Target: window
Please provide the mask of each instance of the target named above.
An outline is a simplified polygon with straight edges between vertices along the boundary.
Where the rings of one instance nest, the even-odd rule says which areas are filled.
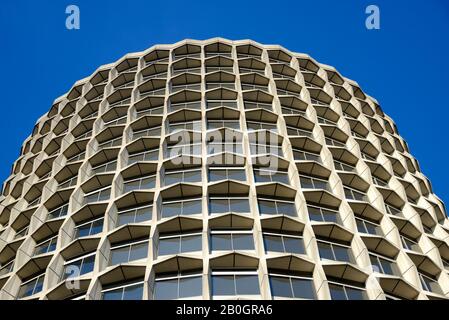
[[[58,185],[58,189],[62,189],[69,188],[76,185],[78,176],[76,175],[70,178],[65,180]]]
[[[165,300],[180,299],[192,297],[197,297],[202,296],[202,278],[201,274],[186,274],[188,275],[178,274],[180,275],[168,276],[160,277],[156,276],[153,295],[155,300]]]
[[[420,248],[417,242],[401,234],[401,241],[404,249],[410,250],[412,251],[421,252]]]
[[[346,146],[345,143],[342,142],[331,138],[326,137],[325,140],[326,144],[330,146],[339,147],[344,147]]]
[[[111,250],[110,265],[115,265],[123,263],[127,263],[133,261],[146,258],[148,253],[148,240],[147,239],[139,241],[125,244],[121,244],[112,246]]]
[[[53,237],[43,241],[37,244],[35,250],[34,255],[38,255],[48,253],[53,251],[56,249],[57,239],[57,235]]]
[[[159,237],[158,252],[158,256],[167,255],[178,254],[187,252],[202,251],[202,235],[200,231],[195,233],[182,234],[174,235],[162,235]]]
[[[247,295],[259,295],[260,291],[258,277],[256,272],[212,272],[212,296],[224,296]]]
[[[92,172],[96,174],[101,173],[108,172],[116,170],[117,166],[117,160],[114,160],[94,167],[92,168]]]
[[[209,180],[212,182],[224,180],[229,179],[229,180],[246,181],[246,177],[245,170],[244,168],[212,168],[210,169],[209,170]]]
[[[68,211],[68,203],[67,203],[63,205],[55,209],[54,209],[48,213],[47,220],[50,220],[59,218],[67,215]]]
[[[211,198],[209,201],[209,214],[216,214],[232,212],[243,213],[249,213],[250,211],[249,202],[247,198]]]
[[[172,171],[165,171],[164,180],[164,185],[166,186],[174,184],[183,182],[184,183],[192,183],[201,182],[202,178],[201,173],[201,169],[194,169],[192,170],[188,170],[178,171],[180,170]]]
[[[144,206],[126,210],[118,212],[118,218],[117,225],[120,226],[131,223],[138,223],[151,220],[153,207],[152,205],[148,206]]]
[[[23,229],[18,230],[14,237],[14,241],[16,239],[18,239],[27,235],[28,234],[29,226],[29,225],[26,226],[22,228]]]
[[[74,238],[86,237],[100,233],[103,229],[103,225],[104,219],[103,217],[99,218],[96,218],[93,220],[86,222],[80,224],[76,226],[74,232],[75,236]]]
[[[165,154],[165,158],[169,158],[184,155],[196,155],[200,156],[202,153],[202,146],[201,142],[197,143],[187,144],[182,145],[176,144],[177,145],[167,146]]]
[[[211,231],[211,247],[212,251],[241,250],[254,250],[254,240],[252,231],[223,231]]]
[[[286,253],[305,254],[305,251],[303,239],[301,236],[285,235],[273,233],[265,232],[264,231],[263,236],[264,244],[266,252],[279,252]]]
[[[303,299],[316,299],[315,288],[314,290],[313,280],[309,277],[305,277],[289,276],[277,274],[270,274],[269,279],[272,297],[294,298]]]
[[[65,263],[64,266],[63,280],[77,277],[81,275],[86,274],[93,271],[94,267],[95,257],[95,253],[91,253],[82,257],[74,259]]]
[[[265,144],[250,143],[250,151],[251,155],[266,155],[266,154],[279,156],[283,158],[283,155],[282,146],[273,145]]]
[[[179,215],[185,215],[202,214],[202,204],[201,199],[193,199],[191,200],[184,200],[165,202],[162,204],[161,217],[163,218],[167,218]]]
[[[192,101],[194,102],[179,103],[173,104],[175,103],[170,103],[169,108],[170,106],[170,112],[172,112],[184,109],[191,109],[200,110],[201,108],[201,102],[199,101]]]
[[[206,90],[209,90],[217,88],[226,88],[230,89],[235,90],[235,83],[233,82],[207,82],[206,85]]]
[[[319,240],[318,243],[318,247],[321,260],[325,259],[337,261],[341,261],[350,263],[353,262],[351,248],[347,246],[337,244],[325,241]]]
[[[399,271],[394,261],[389,259],[373,253],[369,253],[370,260],[372,265],[373,271],[376,272],[389,275],[400,275]]]
[[[356,222],[358,231],[361,233],[376,235],[383,235],[380,225],[369,221],[358,217],[355,218]]]
[[[23,298],[31,296],[42,291],[45,274],[43,273],[23,283],[19,289],[18,298]]]
[[[208,120],[207,125],[207,126],[209,130],[213,129],[224,128],[228,128],[233,129],[240,130],[240,124],[238,120]]]
[[[366,194],[354,189],[346,187],[344,187],[344,190],[346,199],[358,201],[366,201],[368,200]]]
[[[353,286],[330,282],[329,287],[332,301],[333,300],[364,300],[368,299],[367,295],[365,290],[361,288]]]
[[[287,134],[291,136],[303,136],[313,138],[313,132],[311,131],[306,130],[290,126],[287,126]]]
[[[350,165],[340,161],[336,160],[334,160],[334,165],[336,170],[344,171],[349,172],[355,172],[356,170],[354,166]]]
[[[243,154],[243,147],[242,142],[223,142],[219,141],[217,142],[208,142],[207,147],[207,153],[210,154],[214,154],[226,152],[231,153],[239,154]]]
[[[120,136],[121,137],[113,138],[104,142],[98,144],[98,148],[100,149],[104,148],[108,148],[112,147],[119,146],[122,144],[122,137]]]
[[[318,189],[329,190],[328,183],[326,180],[316,178],[307,176],[300,176],[300,179],[301,187],[305,189]]]
[[[385,203],[385,208],[387,213],[393,215],[399,215],[400,217],[401,213],[401,210],[390,205]]]
[[[254,169],[254,174],[255,180],[257,183],[272,182],[277,182],[286,184],[290,184],[289,178],[288,176],[288,172],[280,171],[276,171],[264,169]]]
[[[247,127],[248,131],[264,130],[268,130],[273,132],[277,132],[278,131],[276,123],[257,122],[247,121]]]
[[[381,179],[374,176],[372,176],[374,184],[375,184],[382,187],[388,187],[388,183],[385,181]]]
[[[104,201],[108,200],[110,198],[111,188],[112,187],[108,186],[107,187],[95,190],[85,195],[84,198],[87,204],[95,202]]]
[[[228,107],[236,109],[237,107],[237,101],[233,100],[208,100],[207,103],[207,109],[222,107]]]
[[[259,199],[258,202],[259,212],[260,214],[277,215],[284,215],[296,217],[297,215],[296,207],[294,203],[294,202],[283,201],[277,200],[271,200]]]
[[[119,286],[108,289],[102,290],[102,300],[142,300],[143,296],[143,289],[144,285],[143,280],[142,282],[132,283]]]
[[[420,272],[418,272],[423,289],[423,290],[434,293],[443,295],[444,294],[441,288],[436,279],[430,276],[428,276]]]
[[[157,161],[158,159],[159,149],[152,149],[154,150],[149,150],[141,153],[137,153],[129,155],[128,163],[129,165],[140,161]]]
[[[242,83],[241,85],[242,91],[249,90],[261,90],[267,92],[269,91],[268,86],[269,85],[262,85],[247,83]]]
[[[332,210],[325,208],[308,205],[307,207],[309,216],[309,219],[312,221],[325,222],[329,222],[340,223],[340,219],[338,211]]]
[[[269,111],[273,111],[273,109],[272,104],[266,103],[261,103],[245,101],[244,104],[244,106],[245,110],[258,109],[264,109]]]
[[[0,265],[0,277],[5,275],[13,271],[14,265],[14,260],[12,260],[4,264]]]
[[[320,163],[322,163],[321,160],[320,156],[321,155],[303,151],[298,149],[293,149],[293,155],[295,160],[298,161],[314,161]]]
[[[134,190],[151,189],[155,187],[156,177],[155,175],[147,175],[149,176],[140,177],[136,179],[128,180],[124,182],[124,188],[123,193],[126,193]]]
[[[183,131],[181,130],[197,131],[201,131],[201,121],[186,121],[188,122],[184,122],[170,123],[168,127],[169,127],[169,130],[168,130],[170,134],[176,132]]]
[[[153,127],[135,131],[133,133],[132,139],[134,140],[142,137],[149,136],[160,136],[161,134],[161,126],[157,126]]]

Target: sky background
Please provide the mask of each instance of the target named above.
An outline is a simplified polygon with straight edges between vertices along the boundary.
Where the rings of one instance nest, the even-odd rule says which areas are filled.
[[[449,199],[449,147],[448,130],[449,108],[448,96],[449,54],[449,0],[411,1],[350,0],[338,1],[323,0],[303,1],[222,1],[82,0],[63,1],[59,0],[2,0],[0,4],[0,49],[1,67],[0,88],[0,136],[4,137],[0,150],[0,182],[9,176],[12,164],[18,156],[22,142],[30,133],[37,119],[49,109],[54,99],[68,91],[74,82],[92,74],[98,66],[116,61],[126,53],[141,51],[155,44],[172,43],[188,38],[201,40],[219,36],[233,40],[250,39],[266,44],[279,44],[292,51],[307,53],[320,62],[334,66],[345,76],[358,82],[364,91],[378,100],[384,111],[394,119],[401,134],[408,143],[412,154],[417,158],[425,175],[432,181],[435,193],[447,203]],[[372,3],[380,8],[381,30],[367,30],[365,26],[365,8]],[[81,30],[67,30],[65,9],[70,4],[78,5],[81,13]]]

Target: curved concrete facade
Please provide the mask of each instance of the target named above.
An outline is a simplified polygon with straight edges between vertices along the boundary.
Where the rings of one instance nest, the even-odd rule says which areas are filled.
[[[444,205],[434,193],[391,118],[384,114],[377,101],[363,92],[357,83],[344,77],[331,66],[320,64],[308,55],[292,52],[278,45],[263,45],[250,40],[232,41],[216,38],[204,41],[187,40],[171,45],[157,45],[143,52],[128,54],[117,62],[100,67],[89,77],[75,83],[68,93],[56,100],[48,112],[38,120],[31,135],[26,139],[10,176],[4,184],[0,210],[0,299],[360,299],[446,299],[449,295],[449,226]]]

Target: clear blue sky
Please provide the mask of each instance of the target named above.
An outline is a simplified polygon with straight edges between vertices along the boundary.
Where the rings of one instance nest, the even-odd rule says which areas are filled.
[[[69,1],[53,0],[3,0],[0,4],[0,17],[1,71],[0,84],[1,102],[0,133],[3,138],[0,156],[0,181],[9,175],[11,165],[18,155],[22,141],[28,136],[37,118],[46,112],[54,99],[67,91],[75,81],[91,74],[99,65],[113,62],[128,52],[141,51],[154,44],[175,42],[185,38],[202,39],[219,36],[235,40],[249,38],[267,44],[280,44],[293,51],[308,53],[320,62],[335,66],[344,76],[356,80],[365,92],[378,99],[383,108],[397,123],[400,133],[409,144],[412,153],[419,161],[423,171],[432,181],[435,192],[449,204],[449,140],[448,130],[449,108],[448,96],[449,54],[449,0],[407,1],[402,0],[388,1],[379,0],[365,1],[348,0],[340,1],[321,0],[269,1],[263,6],[264,1],[215,1],[73,0]],[[81,29],[76,31],[65,29],[65,8],[71,4],[79,5],[81,13]],[[381,13],[381,30],[366,30],[365,25],[365,8],[371,4],[379,5]]]

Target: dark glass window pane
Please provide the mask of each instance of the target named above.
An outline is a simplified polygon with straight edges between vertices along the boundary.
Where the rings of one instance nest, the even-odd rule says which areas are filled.
[[[182,278],[180,279],[179,288],[179,298],[191,297],[200,296],[202,295],[202,278],[200,277],[191,277],[187,278]]]
[[[135,217],[134,211],[130,212],[126,212],[119,214],[118,219],[118,224],[119,226],[134,222],[134,215]]]
[[[282,214],[290,216],[296,216],[296,209],[294,204],[290,203],[278,202],[277,204],[278,210],[278,214]]]
[[[246,213],[250,212],[249,205],[249,203],[247,199],[231,199],[230,202],[230,208],[231,212],[235,212]]]
[[[268,174],[264,172],[261,173],[260,171],[254,171],[255,181],[259,183],[270,182],[271,182],[271,176]]]
[[[90,232],[90,235],[98,234],[98,233],[102,232],[103,226],[103,219],[95,221],[92,225],[92,228]]]
[[[232,276],[213,276],[212,279],[212,289],[213,295],[219,296],[220,295],[235,295],[235,288],[234,277]]]
[[[293,297],[293,295],[290,280],[289,278],[281,277],[270,276],[270,280],[271,290],[272,296],[283,297]]]
[[[350,256],[349,249],[345,247],[342,247],[334,245],[335,246],[333,246],[336,259],[336,260],[340,261],[351,262]]]
[[[254,243],[252,234],[247,234],[243,235],[239,234],[234,234],[233,236],[233,240],[234,250],[254,250]]]
[[[130,255],[129,261],[132,261],[142,259],[147,257],[148,249],[148,242],[144,242],[146,243],[136,244],[138,245],[133,245],[131,250]]]
[[[210,213],[224,213],[229,211],[229,204],[227,200],[215,199],[211,200],[210,201]]]
[[[183,215],[198,214],[202,212],[201,203],[201,201],[187,201],[189,202],[184,202],[183,207]]]
[[[170,217],[175,216],[181,214],[181,203],[172,203],[168,204],[163,204],[162,209],[162,217],[167,218],[165,217]]]
[[[129,246],[128,246],[120,248],[111,250],[111,265],[114,265],[119,264],[124,262],[128,262],[129,252]]]
[[[292,279],[292,284],[294,295],[297,298],[311,299],[315,299],[315,292],[312,280],[293,278]]]
[[[258,202],[260,215],[261,214],[276,214],[276,206],[274,202],[268,201],[259,200]]]
[[[365,299],[365,295],[364,291],[348,287],[346,287],[346,292],[349,300],[363,300]]]
[[[384,259],[380,259],[380,262],[382,266],[384,273],[392,275],[394,274],[393,271],[392,263]]]
[[[77,228],[77,236],[80,237],[84,237],[89,236],[90,228],[90,224],[86,224],[88,225],[84,225]]]
[[[343,287],[338,285],[330,284],[329,283],[329,287],[332,301],[333,300],[347,300],[345,292]]]
[[[365,226],[363,222],[358,219],[356,219],[357,226],[357,230],[362,233],[366,233],[368,231],[365,228]]]
[[[148,207],[146,208],[138,209],[136,213],[136,215],[135,222],[138,223],[145,221],[151,220],[152,211],[152,207]]]
[[[296,238],[284,237],[284,243],[285,249],[287,252],[300,254],[304,254],[305,251],[304,250],[303,240],[299,238]]]
[[[310,220],[315,221],[323,221],[322,214],[321,215],[321,210],[318,208],[312,207],[308,207],[308,211]]]
[[[178,279],[173,279],[171,280],[155,281],[154,298],[156,300],[162,300],[177,299],[178,297]]]
[[[108,291],[103,293],[103,300],[121,300],[122,298],[123,290],[122,288],[120,289]]]
[[[199,235],[194,235],[196,236],[192,236],[182,237],[181,246],[181,252],[185,252],[200,251],[202,250],[202,237]]]
[[[212,181],[216,181],[225,180],[226,178],[226,171],[224,170],[211,170],[209,175],[209,179]]]
[[[85,274],[93,271],[95,258],[95,255],[93,255],[91,256],[87,257],[83,260],[83,264],[81,270],[81,274]]]
[[[135,285],[127,287],[126,287],[124,291],[123,300],[142,300],[143,296],[143,284],[137,284],[139,285]]]
[[[180,247],[180,241],[179,236],[175,238],[161,239],[159,243],[159,255],[164,255],[175,254],[179,253]]]
[[[182,173],[179,173],[175,174],[166,174],[164,178],[165,185],[169,185],[173,184],[178,183],[181,181],[182,177]]]
[[[258,276],[254,275],[243,275],[241,276],[236,276],[236,286],[237,294],[240,295],[250,295],[259,294],[260,292],[258,280]]]
[[[187,182],[200,182],[201,180],[201,172],[199,171],[193,171],[191,172],[185,172],[184,175],[184,181]]]
[[[245,172],[242,170],[229,170],[228,173],[228,179],[236,180],[241,181],[245,181],[246,179]]]
[[[324,259],[336,260],[335,259],[332,250],[329,244],[320,242],[318,242],[319,253],[321,258]]]
[[[211,236],[211,246],[212,250],[232,250],[231,237],[229,234],[215,234]]]
[[[282,238],[278,236],[274,236],[266,235],[265,237],[264,235],[264,240],[266,251],[280,252],[284,252],[284,246],[283,248]]]

